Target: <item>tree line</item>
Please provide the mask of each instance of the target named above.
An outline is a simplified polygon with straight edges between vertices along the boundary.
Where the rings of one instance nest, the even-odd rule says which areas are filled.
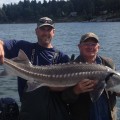
[[[15,4],[3,4],[2,8],[0,8],[0,23],[11,23],[16,22],[14,23],[25,22],[36,22],[39,18],[43,16],[47,16],[52,18],[56,20],[63,19],[67,18],[68,20],[72,18],[74,18],[72,19],[78,18],[81,20],[89,20],[101,15],[102,14],[112,14],[118,16],[116,17],[120,17],[120,0],[66,0],[68,1],[60,0],[49,0],[48,2],[45,0],[44,0],[42,4],[40,1],[38,2],[35,0],[29,1],[31,0],[26,0],[22,1],[19,1],[18,4],[14,3]],[[75,13],[78,15],[71,16],[71,13]]]

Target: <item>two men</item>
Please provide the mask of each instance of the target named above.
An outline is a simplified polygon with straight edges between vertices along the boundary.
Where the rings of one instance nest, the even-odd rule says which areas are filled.
[[[76,85],[76,86],[69,88],[64,92],[63,93],[61,88],[57,88],[42,87],[34,91],[27,93],[24,92],[26,85],[26,83],[24,79],[18,78],[18,89],[22,103],[20,115],[20,120],[65,120],[69,119],[69,118],[66,107],[68,107],[63,102],[61,98],[61,93],[63,96],[63,100],[69,104],[70,115],[72,120],[112,120],[112,116],[111,112],[113,112],[116,99],[115,93],[109,93],[105,91],[103,93],[98,101],[94,103],[91,102],[88,92],[92,91],[93,90],[96,83],[92,80],[84,80]],[[4,56],[4,50],[5,52],[5,57],[10,58],[16,57],[18,53],[19,49],[22,49],[27,55],[30,61],[35,65],[47,65],[57,63],[61,63],[68,62],[69,60],[68,56],[65,55],[61,52],[56,49],[52,46],[51,41],[54,36],[55,28],[54,30],[54,25],[51,19],[46,17],[40,19],[37,25],[36,32],[37,37],[39,42],[35,43],[31,43],[24,41],[16,41],[16,40],[0,42],[0,54],[1,62],[3,62]],[[97,36],[93,33],[88,33],[84,35],[83,35],[78,46],[80,50],[80,56],[77,57],[75,61],[78,62],[84,62],[102,64],[106,65],[114,69],[114,65],[112,61],[108,58],[104,58],[98,55],[99,48],[100,48],[98,36]]]

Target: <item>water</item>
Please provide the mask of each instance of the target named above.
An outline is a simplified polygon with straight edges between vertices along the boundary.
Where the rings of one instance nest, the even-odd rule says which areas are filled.
[[[120,71],[120,62],[119,64],[120,58],[120,46],[119,48],[120,42],[120,33],[119,35],[120,27],[120,22],[100,22],[90,23],[86,22],[82,23],[77,22],[75,23],[56,23],[55,26],[55,36],[52,42],[58,49],[60,49],[70,56],[74,53],[77,56],[79,53],[78,47],[77,46],[79,42],[80,38],[81,35],[86,33],[89,32],[93,32],[97,34],[99,36],[100,40],[100,46],[101,44],[100,52],[99,52],[102,56],[111,57],[114,61],[116,65],[116,69]],[[38,40],[37,39],[35,33],[36,24],[0,24],[0,38],[5,39],[17,39],[19,40],[24,39],[28,41],[34,42]],[[10,97],[15,98],[18,103],[19,103],[19,99],[17,89],[17,83],[16,78],[0,78],[0,97]],[[120,119],[120,98],[117,98],[118,114],[118,119]]]

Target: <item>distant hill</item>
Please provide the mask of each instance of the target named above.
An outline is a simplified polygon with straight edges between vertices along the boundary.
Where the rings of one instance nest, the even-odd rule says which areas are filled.
[[[60,0],[51,0],[48,2],[45,0],[44,0],[42,4],[40,1],[38,2],[35,0],[29,1],[31,0],[26,0],[22,1],[18,1],[20,2],[17,4],[4,4],[0,10],[0,23],[23,23],[36,22],[40,17],[45,16],[51,17],[53,19],[58,22],[62,22],[79,21],[93,21],[91,22],[98,21],[120,21],[119,19],[120,17],[120,0],[66,0],[68,1]]]

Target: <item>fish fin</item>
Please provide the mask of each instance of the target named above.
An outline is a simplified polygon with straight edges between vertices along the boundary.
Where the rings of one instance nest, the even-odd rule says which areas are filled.
[[[19,63],[23,63],[28,65],[32,65],[24,51],[20,49],[17,57],[10,59],[13,60],[15,62]]]
[[[5,70],[4,70],[0,72],[0,77],[5,77],[9,75],[7,71]]]
[[[35,81],[27,81],[27,87],[26,92],[34,91],[35,90],[39,88],[39,87],[46,86],[45,84],[41,82],[41,84],[39,81],[39,83]]]
[[[8,77],[12,77],[10,76],[14,77],[17,75],[13,75],[15,74],[11,71],[9,71],[5,69],[4,70],[0,72],[0,78]]]
[[[93,91],[90,92],[90,97],[92,102],[96,102],[99,98],[103,92],[106,86],[106,85],[105,81],[101,81],[103,82],[98,82]]]

